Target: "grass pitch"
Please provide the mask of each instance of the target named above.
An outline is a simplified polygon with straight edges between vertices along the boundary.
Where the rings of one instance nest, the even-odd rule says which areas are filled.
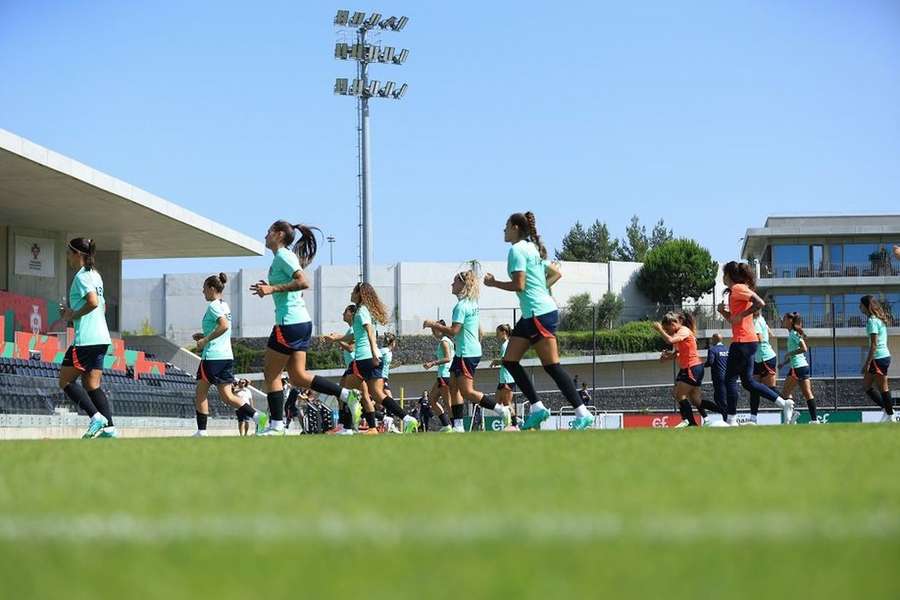
[[[351,437],[234,438],[8,442],[0,445],[0,561],[3,598],[295,598],[299,597],[422,598],[552,597],[659,598],[900,598],[900,470],[896,465],[900,427],[889,425],[831,425],[816,427],[763,427],[732,430],[647,430]]]

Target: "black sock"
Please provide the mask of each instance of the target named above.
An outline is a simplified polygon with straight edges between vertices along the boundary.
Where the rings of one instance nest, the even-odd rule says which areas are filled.
[[[450,426],[450,422],[449,417],[445,414],[447,413],[441,413],[438,418],[440,423],[442,427]]]
[[[376,427],[375,412],[364,412],[363,415],[368,427],[372,428]]]
[[[238,415],[245,418],[249,419],[253,419],[255,414],[255,410],[251,407],[249,403],[244,403],[237,411]]]
[[[886,410],[882,399],[881,395],[872,388],[866,389],[866,395],[878,406]]]
[[[382,405],[387,413],[391,415],[399,418],[403,418],[408,415],[395,399],[390,396],[388,396],[382,401]]]
[[[758,411],[760,403],[760,397],[759,393],[754,390],[750,394],[749,404],[750,408],[750,414],[754,416],[758,415]]]
[[[533,404],[539,401],[536,391],[531,380],[519,362],[507,361],[503,361],[503,365],[514,379],[519,389],[529,402]]]
[[[346,403],[341,403],[339,411],[339,421],[343,428],[348,430],[353,428],[352,412],[351,411]]]
[[[451,410],[452,418],[455,420],[464,418],[465,411],[464,404],[451,405]]]
[[[86,413],[88,417],[93,417],[98,411],[96,407],[93,403],[90,397],[83,387],[74,382],[67,385],[63,390],[66,396]]]
[[[314,376],[310,385],[311,389],[325,395],[334,396],[340,398],[341,388],[339,385],[319,376]]]
[[[483,394],[482,398],[478,404],[484,409],[490,410],[494,410],[497,404],[495,400],[491,396],[487,394]]]
[[[807,405],[811,421],[817,420],[817,408],[816,403],[814,398],[812,398],[807,400]]]
[[[888,415],[893,415],[893,402],[890,391],[881,392],[881,396],[884,408]]]
[[[197,427],[199,431],[205,431],[207,428],[208,414],[201,413],[196,411],[196,417]]]
[[[113,426],[113,422],[111,406],[107,397],[101,387],[87,392],[97,410],[106,418],[108,422],[107,427]]]
[[[705,419],[709,416],[706,410],[702,405],[702,402],[699,407],[696,407],[697,412],[700,414],[703,419]]]
[[[267,399],[269,410],[269,414],[270,420],[279,421],[283,421],[283,408],[284,396],[283,391],[276,391],[267,393]]]
[[[583,401],[578,394],[572,379],[561,366],[558,362],[550,365],[544,365],[544,370],[549,374],[572,407],[576,408],[583,405]]]
[[[716,413],[720,413],[720,408],[715,402],[708,400],[701,400],[701,407],[705,410],[710,411]]]
[[[690,402],[685,399],[679,400],[679,411],[683,419],[693,426],[697,425],[695,418],[694,418]]]

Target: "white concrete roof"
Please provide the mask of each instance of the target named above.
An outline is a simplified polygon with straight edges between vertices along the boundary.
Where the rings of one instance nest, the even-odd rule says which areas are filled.
[[[99,250],[120,250],[124,259],[263,255],[266,250],[261,242],[194,213],[170,202],[0,128],[0,222],[27,228],[65,232],[95,238]]]

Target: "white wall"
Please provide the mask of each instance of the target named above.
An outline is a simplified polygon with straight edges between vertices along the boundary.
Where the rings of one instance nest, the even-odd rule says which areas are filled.
[[[407,335],[424,333],[421,327],[423,320],[442,318],[449,320],[456,300],[450,291],[453,277],[463,265],[456,263],[401,262],[396,264],[376,266],[373,271],[375,288],[388,309],[391,321],[386,328]],[[168,274],[157,280],[138,279],[126,281],[123,294],[126,298],[125,329],[138,330],[144,319],[149,319],[153,327],[179,343],[187,343],[201,320],[205,304],[201,292],[202,283],[207,274]],[[636,288],[635,279],[641,263],[614,262],[609,264],[564,262],[561,266],[563,277],[552,291],[558,306],[564,307],[571,296],[587,292],[596,302],[609,290],[621,295],[637,316],[643,315],[649,302]],[[344,331],[346,326],[341,320],[342,311],[350,301],[350,292],[359,279],[356,266],[321,266],[307,273],[311,287],[303,294],[313,320],[315,334]],[[230,280],[226,288],[226,300],[232,307],[234,334],[241,337],[267,337],[272,327],[274,311],[271,298],[260,299],[249,292],[250,285],[267,276],[264,270],[242,270],[228,275]],[[501,323],[513,324],[518,311],[516,294],[482,286],[480,302],[482,330],[490,332]],[[505,261],[480,262],[482,273],[492,272],[499,279],[507,279]]]

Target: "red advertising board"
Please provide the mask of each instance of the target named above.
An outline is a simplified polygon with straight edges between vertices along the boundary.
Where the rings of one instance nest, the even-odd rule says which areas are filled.
[[[677,413],[655,413],[651,414],[624,414],[623,423],[624,428],[637,428],[641,427],[668,428],[673,427],[682,421],[681,416]]]

